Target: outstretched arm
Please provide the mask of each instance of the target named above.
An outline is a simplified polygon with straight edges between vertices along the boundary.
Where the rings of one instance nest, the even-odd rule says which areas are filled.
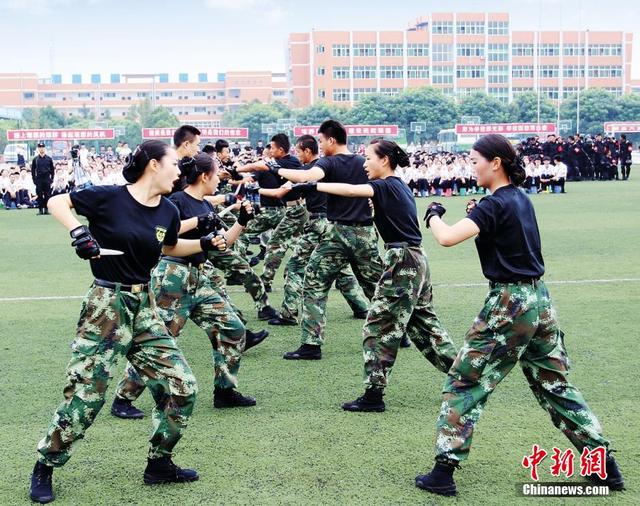
[[[368,184],[361,184],[355,185],[343,183],[317,183],[317,190],[326,193],[348,197],[361,197],[370,198],[374,196],[373,188]]]

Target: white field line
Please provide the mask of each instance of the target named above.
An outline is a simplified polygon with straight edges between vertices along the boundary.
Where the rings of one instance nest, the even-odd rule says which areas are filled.
[[[640,282],[640,278],[614,278],[610,279],[595,279],[573,280],[555,280],[545,281],[545,284],[552,285],[579,285],[602,284],[629,283]],[[69,296],[47,296],[25,297],[12,297],[0,298],[0,302],[44,301],[65,300],[82,299],[84,295],[73,295]],[[487,282],[481,283],[437,283],[432,286],[439,288],[460,288],[483,287],[489,286]],[[243,293],[244,289],[239,288],[227,289],[229,293]],[[274,288],[274,292],[280,291]]]

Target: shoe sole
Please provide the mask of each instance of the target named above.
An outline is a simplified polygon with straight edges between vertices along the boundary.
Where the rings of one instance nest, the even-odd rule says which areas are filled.
[[[278,326],[296,326],[299,324],[296,322],[286,322],[282,320],[269,319],[268,323],[269,325]]]
[[[46,504],[54,501],[55,499],[55,495],[44,497],[46,498],[36,498],[32,495],[30,493],[30,499],[34,502],[41,504]]]
[[[455,496],[457,492],[455,488],[449,487],[440,487],[420,486],[420,482],[416,481],[416,487],[429,492],[444,496]]]
[[[138,415],[127,415],[113,411],[111,411],[111,414],[116,417],[123,419],[142,419],[144,418],[144,414]]]
[[[371,408],[361,408],[363,409],[358,408],[358,409],[341,406],[344,411],[353,412],[384,412],[386,408],[385,407]]]
[[[144,483],[147,485],[157,485],[162,484],[179,483],[183,483],[197,481],[199,480],[199,475],[192,478],[185,478],[177,480],[163,479],[156,479],[148,478],[146,474],[144,476]]]
[[[216,405],[214,402],[214,408],[219,409],[235,408],[242,407],[252,407],[258,404],[254,402],[253,404],[242,404],[234,405]]]
[[[266,316],[258,316],[258,320],[261,321],[266,321],[270,320],[274,318],[274,316],[270,315]]]
[[[288,360],[320,360],[322,356],[311,356],[313,357],[307,356],[298,356],[300,355],[294,356],[289,356],[283,355],[283,359]]]

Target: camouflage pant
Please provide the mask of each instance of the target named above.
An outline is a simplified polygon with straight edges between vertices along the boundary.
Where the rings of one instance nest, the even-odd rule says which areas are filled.
[[[173,448],[182,436],[194,406],[197,389],[196,380],[182,353],[177,347],[157,312],[153,295],[147,292],[134,294],[115,289],[92,286],[83,301],[75,339],[72,344],[72,355],[66,371],[68,383],[64,390],[65,399],[56,410],[46,435],[38,444],[39,462],[54,466],[62,466],[68,461],[77,442],[83,439],[85,432],[93,422],[104,404],[106,391],[119,358],[125,355],[145,385],[149,387],[156,404],[152,414],[154,430],[150,440],[149,458],[157,458],[171,454]]]
[[[456,357],[456,348],[437,318],[432,305],[432,289],[427,258],[421,248],[388,248],[384,260],[384,271],[380,279],[369,310],[363,332],[364,339],[363,344],[365,386],[387,387],[388,377],[396,358],[400,342],[405,334],[409,337],[423,355],[439,370],[446,374]]]
[[[245,345],[245,327],[226,301],[211,284],[210,274],[214,267],[207,263],[200,269],[161,259],[152,273],[151,283],[157,300],[158,313],[164,321],[171,335],[176,339],[189,318],[206,333],[212,345],[214,376],[214,386],[224,388],[236,387],[241,355]],[[133,401],[141,395],[146,386],[130,362],[125,370],[124,375],[117,387],[116,397]]]
[[[294,241],[302,232],[304,225],[308,219],[308,214],[305,204],[286,207],[284,216],[275,229],[268,243],[264,261],[264,268],[261,277],[265,285],[271,285],[276,273],[282,262],[287,251]]]
[[[285,212],[285,207],[262,207],[260,214],[256,215],[254,219],[249,222],[243,234],[238,238],[234,244],[234,248],[242,257],[246,257],[246,253],[249,246],[251,237],[258,236],[271,229],[275,229],[282,219]]]
[[[304,273],[312,253],[317,245],[322,241],[327,231],[329,224],[326,218],[311,218],[304,226],[303,231],[295,245],[285,269],[285,276],[284,295],[281,312],[284,317],[297,319],[303,293]],[[346,301],[354,312],[366,312],[368,307],[367,301],[349,265],[341,269],[335,281],[336,286],[341,292]]]
[[[246,325],[247,321],[241,311],[232,300],[226,290],[226,282],[221,270],[215,268],[208,271],[207,274],[212,286],[227,303],[244,324]]]
[[[474,428],[489,396],[519,360],[525,376],[539,404],[550,414],[552,421],[579,450],[601,446],[608,447],[609,443],[603,436],[601,426],[580,392],[568,381],[569,361],[564,343],[564,335],[559,328],[551,299],[544,283],[540,281],[535,284],[494,284],[486,298],[484,306],[467,335],[445,382],[443,400],[437,425],[436,457],[463,460],[468,457]]]
[[[330,223],[325,236],[312,253],[305,271],[303,294],[302,330],[301,343],[306,344],[322,345],[324,341],[324,328],[326,324],[326,306],[328,294],[332,283],[346,265],[350,264],[356,277],[366,296],[370,301],[373,296],[379,279],[383,270],[377,247],[377,234],[372,226],[350,226]]]
[[[269,304],[268,297],[266,293],[264,285],[260,277],[253,270],[246,259],[240,255],[234,250],[228,249],[223,251],[215,250],[209,252],[209,259],[215,267],[224,272],[227,276],[232,273],[236,273],[242,279],[245,290],[249,293],[253,300],[257,309],[261,309]]]

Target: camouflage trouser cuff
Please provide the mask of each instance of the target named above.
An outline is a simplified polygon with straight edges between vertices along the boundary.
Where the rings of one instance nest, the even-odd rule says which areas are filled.
[[[165,457],[172,457],[173,453],[164,449],[156,447],[157,448],[151,447],[150,448],[148,454],[148,459],[152,460],[153,459],[159,459]]]
[[[440,455],[435,457],[435,461],[442,464],[459,469],[460,469],[460,460],[453,458],[452,458],[448,456]]]
[[[40,463],[49,467],[58,468],[62,467],[65,463],[58,463],[52,462],[48,460],[42,455],[39,452],[37,460]]]

